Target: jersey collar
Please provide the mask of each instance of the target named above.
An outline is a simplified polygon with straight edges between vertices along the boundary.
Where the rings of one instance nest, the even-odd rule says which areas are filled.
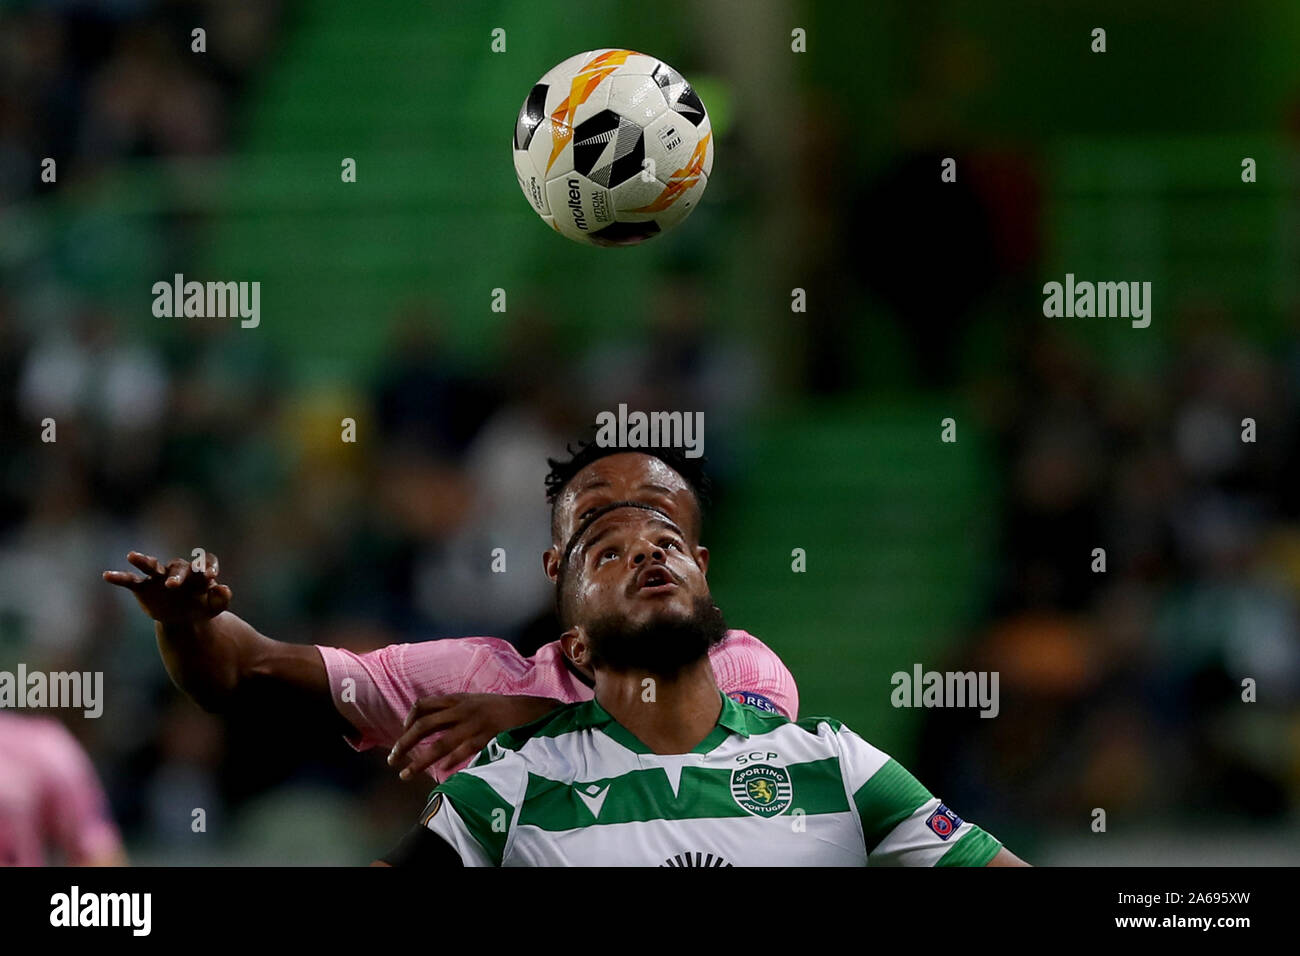
[[[732,732],[746,738],[750,735],[745,714],[741,706],[720,691],[722,706],[718,721],[714,728],[690,753],[707,754],[721,744]],[[630,731],[622,725],[593,698],[588,704],[592,709],[591,727],[600,729],[609,737],[637,754],[650,755],[654,752]]]

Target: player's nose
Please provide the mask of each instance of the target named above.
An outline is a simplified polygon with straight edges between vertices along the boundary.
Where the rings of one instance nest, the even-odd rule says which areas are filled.
[[[631,554],[633,565],[638,567],[647,560],[662,563],[666,561],[666,553],[663,549],[646,541],[641,541],[633,548]]]

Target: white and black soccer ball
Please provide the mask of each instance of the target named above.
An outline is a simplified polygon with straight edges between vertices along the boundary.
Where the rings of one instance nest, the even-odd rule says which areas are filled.
[[[602,49],[571,56],[543,75],[530,91],[518,115],[513,144],[514,162],[519,184],[531,206],[546,223],[571,240],[601,245],[630,245],[644,241],[680,223],[695,208],[705,190],[713,163],[713,137],[709,118],[695,90],[677,71],[654,57],[623,49]]]

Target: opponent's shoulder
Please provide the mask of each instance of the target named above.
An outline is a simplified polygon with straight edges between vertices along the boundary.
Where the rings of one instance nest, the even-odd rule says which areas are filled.
[[[798,691],[793,675],[775,652],[755,636],[743,630],[733,629],[727,631],[723,639],[710,650],[710,662],[720,688],[737,702],[752,704],[764,710],[777,711],[790,717],[798,717]]]
[[[422,671],[446,672],[448,668],[471,668],[475,661],[494,658],[503,661],[524,660],[516,649],[504,639],[487,636],[465,636],[396,643],[358,652],[335,646],[319,644],[314,645],[328,667],[337,668],[352,662],[368,665],[380,665],[396,673],[418,674]]]
[[[764,642],[754,635],[742,629],[731,628],[726,631],[722,640],[711,649],[711,653],[724,652],[750,651],[764,656],[776,654]]]
[[[737,629],[728,629],[722,639],[710,648],[709,655],[715,666],[720,662],[725,663],[729,661],[747,671],[769,673],[778,670],[784,670],[785,666],[778,655],[760,639],[746,631]]]

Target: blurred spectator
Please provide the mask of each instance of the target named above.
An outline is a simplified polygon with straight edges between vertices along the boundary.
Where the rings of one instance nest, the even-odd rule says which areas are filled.
[[[109,813],[108,803],[93,767],[76,739],[54,718],[21,716],[0,711],[0,865],[36,866],[56,862],[66,865],[124,865],[126,860],[119,832]]]

